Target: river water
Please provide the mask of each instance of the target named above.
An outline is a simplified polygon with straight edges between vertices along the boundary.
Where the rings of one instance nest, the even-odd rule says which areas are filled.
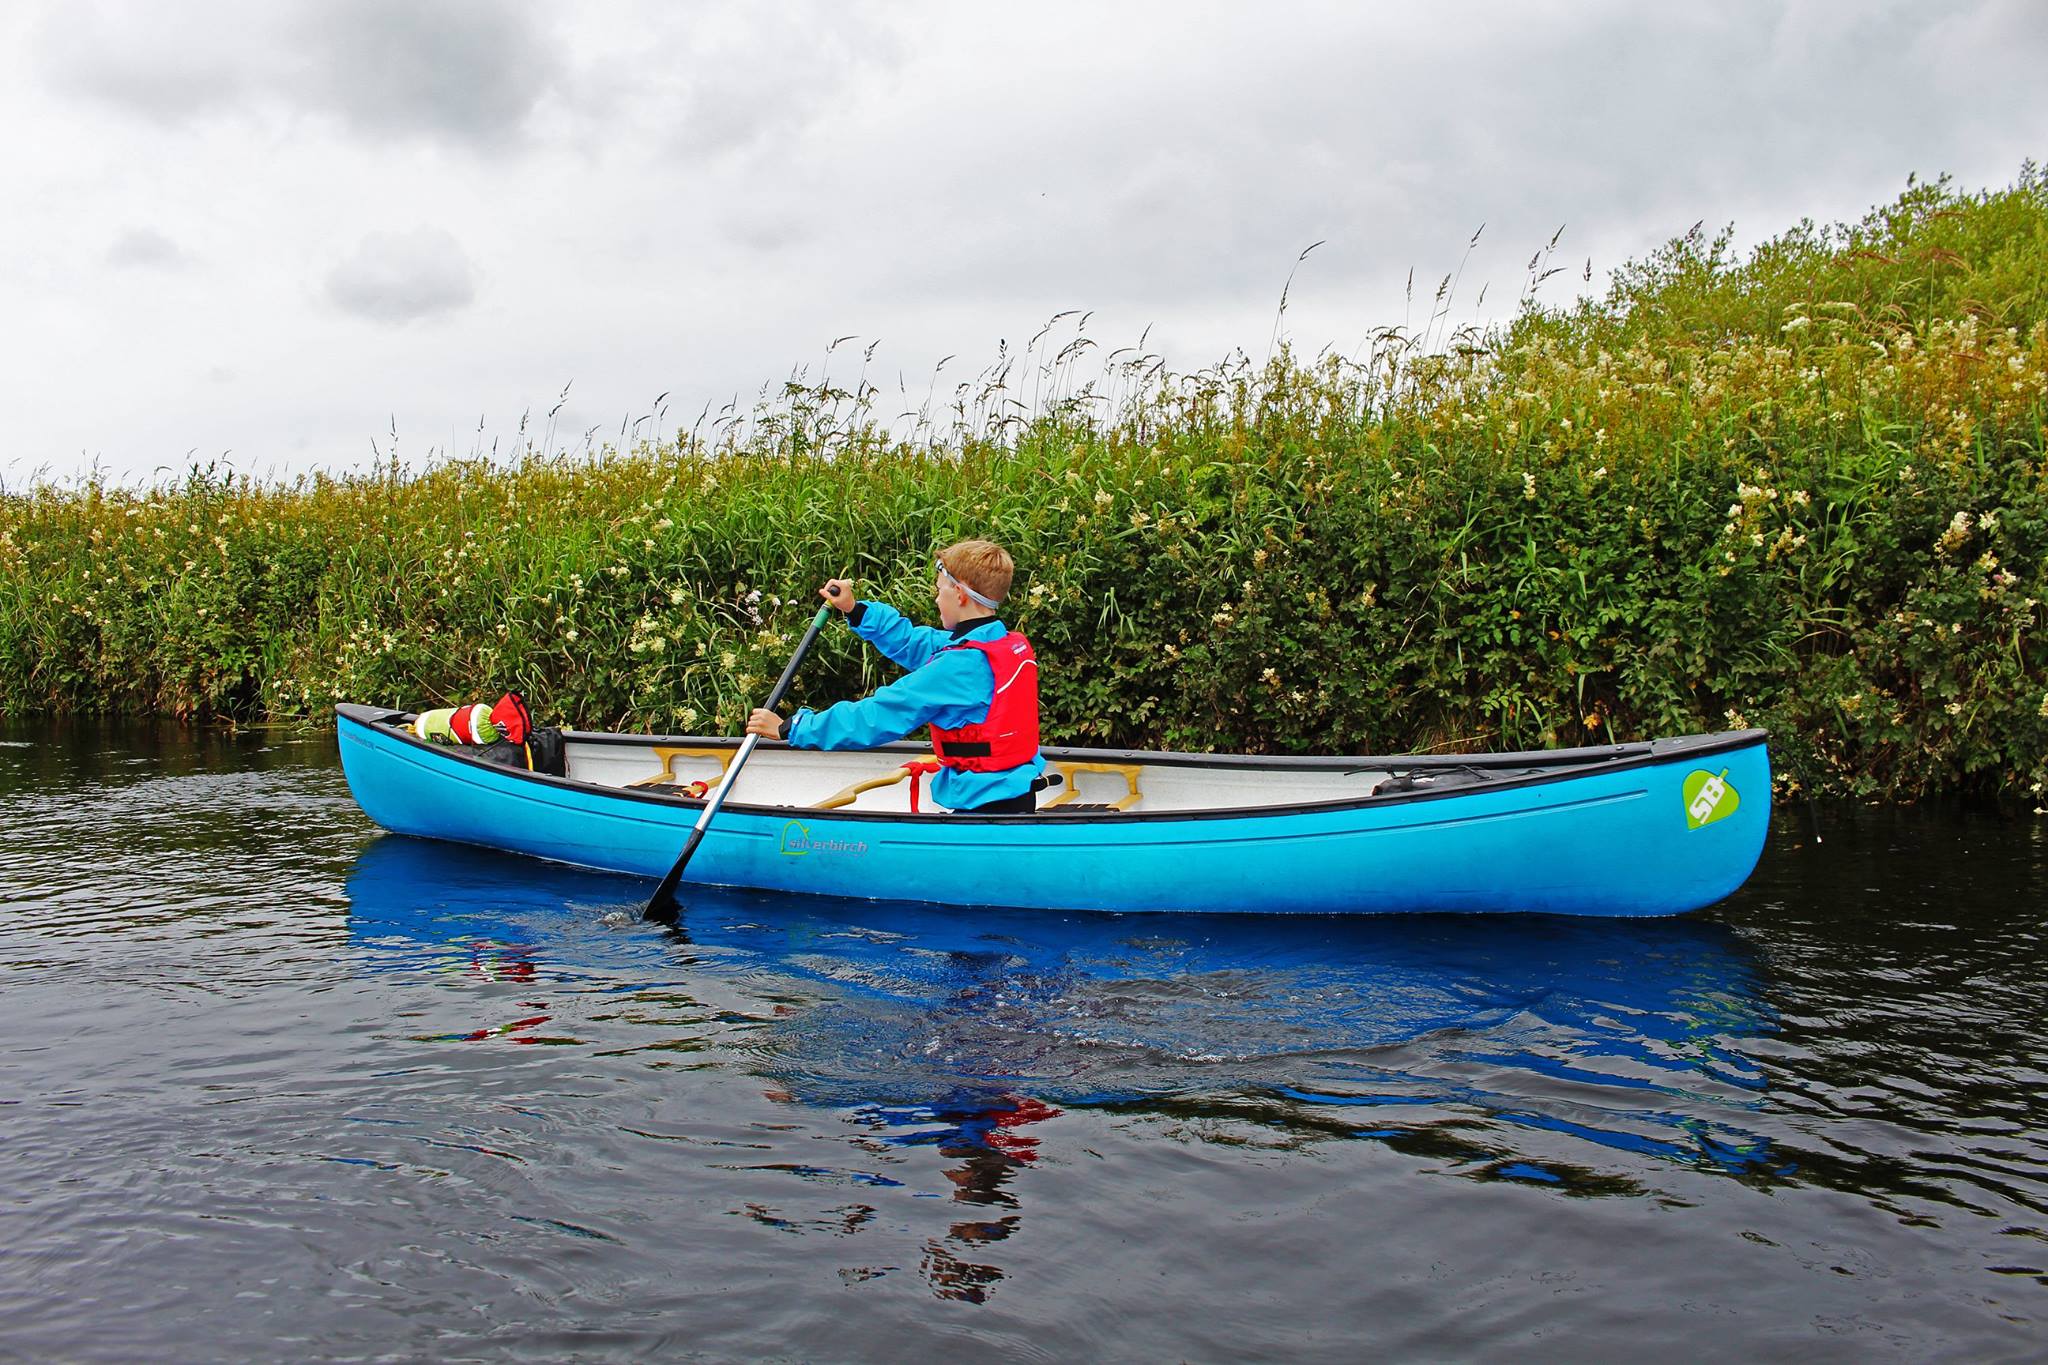
[[[1620,923],[1541,918],[1264,919],[1031,915],[693,893],[678,932],[636,920],[649,884],[379,834],[348,797],[329,735],[81,728],[5,733],[0,771],[0,1356],[35,1358],[887,1358],[971,1349],[1000,1359],[1727,1358],[2022,1360],[2048,1348],[2048,952],[2041,820],[1874,810],[1782,813],[1755,878],[1721,907],[1678,920]]]

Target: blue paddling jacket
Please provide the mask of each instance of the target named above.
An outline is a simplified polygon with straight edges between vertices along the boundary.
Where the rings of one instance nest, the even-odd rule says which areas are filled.
[[[851,630],[909,673],[861,699],[839,703],[820,711],[801,707],[787,722],[784,739],[795,747],[823,750],[864,749],[901,739],[930,724],[951,730],[985,722],[994,698],[993,671],[981,651],[948,649],[964,641],[997,641],[1009,632],[995,617],[966,623],[952,629],[915,625],[889,605],[862,600],[846,617]],[[1042,752],[1020,766],[991,773],[944,768],[932,776],[930,789],[933,800],[952,810],[968,809],[1026,794],[1045,769]]]

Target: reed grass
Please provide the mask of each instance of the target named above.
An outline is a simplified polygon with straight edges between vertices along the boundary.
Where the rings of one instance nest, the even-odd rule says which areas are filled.
[[[1448,278],[1422,329],[1383,328],[1354,356],[1297,357],[1276,332],[1268,355],[1175,374],[1140,344],[1103,355],[1074,315],[948,388],[943,362],[923,393],[884,393],[867,376],[872,354],[839,347],[745,409],[736,402],[661,437],[666,409],[567,453],[547,434],[510,462],[479,457],[263,483],[214,465],[146,489],[87,479],[0,491],[0,712],[104,711],[323,723],[338,699],[424,705],[522,687],[544,717],[581,726],[731,733],[780,668],[827,574],[855,574],[867,594],[924,609],[932,549],[968,534],[1002,540],[1021,564],[1009,618],[1039,645],[1048,737],[1064,742],[1267,752],[1505,749],[1620,740],[1746,724],[1771,726],[1788,786],[1905,799],[1962,791],[2039,802],[2048,774],[2048,662],[2038,630],[2048,512],[2042,426],[2048,385],[2048,184],[2030,163],[2011,187],[1979,193],[1920,183],[1855,224],[1800,225],[1741,258],[1698,228],[1619,272],[1605,296],[1550,310],[1528,289],[1516,320],[1488,334],[1441,333]],[[882,681],[875,659],[835,632],[797,683],[796,701],[824,704]]]

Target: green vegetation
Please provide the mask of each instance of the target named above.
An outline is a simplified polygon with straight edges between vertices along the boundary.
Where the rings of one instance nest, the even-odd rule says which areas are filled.
[[[1240,360],[1187,376],[1126,350],[1078,384],[1086,338],[1001,361],[905,433],[866,383],[797,382],[745,420],[583,458],[532,454],[514,469],[464,461],[271,486],[206,470],[152,490],[46,485],[0,495],[0,711],[97,710],[313,720],[337,699],[423,704],[523,687],[543,717],[585,726],[731,732],[787,656],[823,576],[851,571],[869,594],[928,611],[931,550],[964,534],[1001,539],[1021,564],[1011,617],[1046,658],[1047,733],[1057,741],[1286,752],[1533,748],[1757,724],[1775,731],[1781,767],[1816,788],[1906,798],[1960,791],[2038,799],[2048,775],[2048,652],[2038,631],[2048,530],[2048,181],[2030,164],[2012,187],[1982,194],[1922,183],[1854,225],[1798,227],[1741,259],[1696,230],[1619,273],[1607,296],[1558,312],[1530,305],[1500,332],[1437,344],[1387,330],[1363,358]],[[797,700],[823,703],[880,681],[874,661],[836,632],[798,683]]]

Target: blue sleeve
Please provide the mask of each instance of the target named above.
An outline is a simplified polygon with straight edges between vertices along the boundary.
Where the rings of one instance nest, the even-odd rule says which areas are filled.
[[[993,699],[992,673],[987,663],[978,653],[963,651],[914,671],[861,699],[838,703],[819,712],[802,707],[788,721],[785,737],[795,747],[823,750],[865,749],[900,739],[933,722],[951,729],[984,721]]]
[[[903,668],[911,670],[918,669],[942,649],[956,642],[951,633],[940,628],[917,626],[888,604],[862,601],[859,624],[851,626],[853,632]]]

